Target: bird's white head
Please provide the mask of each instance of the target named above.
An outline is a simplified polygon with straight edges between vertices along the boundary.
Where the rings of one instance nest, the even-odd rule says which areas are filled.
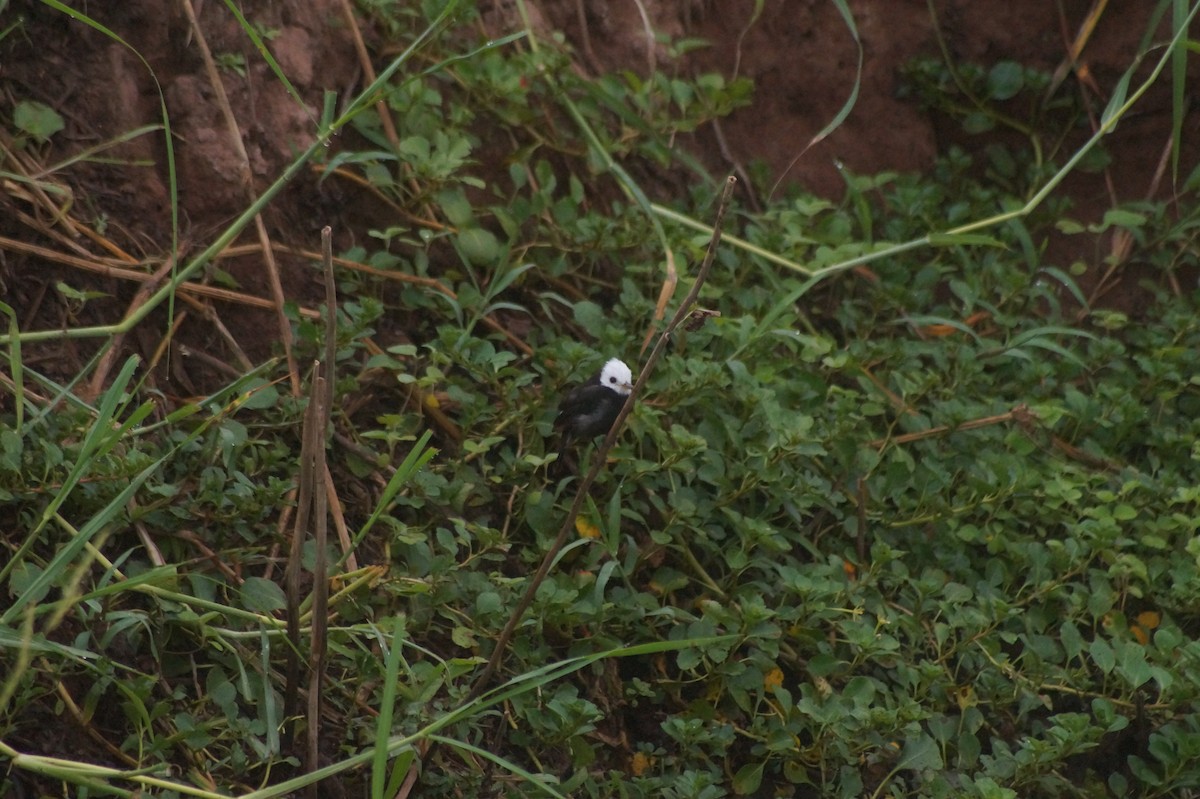
[[[600,384],[623,396],[627,396],[631,392],[633,380],[630,368],[620,359],[612,358],[604,366],[600,374]]]

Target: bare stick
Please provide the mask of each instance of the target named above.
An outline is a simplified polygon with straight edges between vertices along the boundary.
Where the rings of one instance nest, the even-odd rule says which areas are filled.
[[[321,695],[325,669],[328,587],[326,548],[330,483],[328,477],[325,449],[332,405],[336,347],[336,289],[333,272],[331,230],[327,225],[322,231],[323,270],[326,294],[326,309],[324,362],[315,363],[303,429],[298,502],[296,520],[287,569],[287,621],[289,646],[285,714],[290,716],[298,710],[300,637],[299,624],[301,554],[310,519],[313,525],[315,552],[313,576],[307,705],[306,749],[305,766],[309,772],[318,769]]]
[[[311,643],[307,722],[307,770],[310,774],[319,767],[320,712],[327,648],[328,602],[329,581],[327,555],[329,491],[331,487],[326,458],[327,434],[331,424],[332,401],[336,370],[337,299],[332,256],[331,228],[327,226],[321,230],[326,309],[325,331],[325,359],[314,382],[310,401],[317,403],[317,410],[309,418],[314,422],[311,432],[312,473],[312,488],[315,556],[313,572]],[[308,791],[311,798],[317,798],[317,783],[313,783]]]
[[[314,542],[315,555],[313,571],[312,605],[307,706],[305,771],[310,774],[319,768],[319,743],[321,728],[321,703],[325,665],[328,617],[327,613],[328,583],[326,548],[327,538],[327,510],[326,493],[319,477],[325,470],[325,434],[330,410],[326,404],[327,386],[331,381],[319,374],[325,370],[320,368],[313,384],[310,399],[316,409],[308,417],[313,423],[305,435],[310,437],[311,466],[309,477],[312,481],[310,492],[313,502]],[[310,799],[318,799],[317,782],[308,787]]]
[[[618,438],[639,394],[652,373],[677,327],[689,316],[709,273],[720,241],[723,221],[732,191],[737,181],[732,175],[727,178],[719,204],[708,249],[691,289],[677,310],[645,362],[631,391],[605,439],[596,452],[590,470],[579,485],[573,502],[555,540],[551,545],[500,635],[488,663],[469,693],[469,700],[478,697],[486,690],[491,679],[501,664],[509,641],[531,603],[536,592],[546,577],[558,553],[565,544],[593,484],[607,460],[608,453]]]
[[[311,429],[315,427],[313,417],[318,405],[314,393],[305,412],[302,433],[296,511],[286,572],[287,632],[288,644],[284,715],[290,720],[299,713],[300,672],[300,583],[302,564],[302,551],[309,523],[315,479],[312,472],[313,462]],[[314,376],[319,371],[319,364],[314,364]]]

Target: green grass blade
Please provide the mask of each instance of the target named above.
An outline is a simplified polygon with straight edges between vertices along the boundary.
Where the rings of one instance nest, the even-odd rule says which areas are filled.
[[[1184,33],[1182,38],[1177,36],[1171,48],[1172,94],[1171,153],[1172,173],[1172,185],[1178,182],[1183,124],[1188,105],[1186,93],[1188,45],[1187,29],[1188,25],[1187,0],[1175,0],[1173,4],[1172,31],[1177,34]]]
[[[305,102],[298,91],[288,78],[253,25],[251,25],[233,0],[224,0],[226,6],[233,15],[244,32],[251,41],[260,55],[299,108],[311,115]]]
[[[556,799],[568,799],[566,795],[556,790],[545,782],[544,776],[532,773],[517,764],[490,751],[463,741],[439,735],[430,735],[429,739],[454,748],[469,752],[490,761],[503,769],[524,779],[528,785]]]
[[[24,366],[22,357],[17,316],[14,310],[8,305],[0,302],[0,311],[8,317],[8,328],[12,343],[8,353],[9,369],[14,384],[14,406],[15,422],[14,429],[19,437],[22,433],[24,422],[25,399],[24,384]]]
[[[156,73],[140,52],[116,33],[85,14],[71,8],[58,0],[40,0],[45,4],[95,29],[132,52],[144,66],[152,80],[158,97],[167,167],[170,214],[171,254],[178,254],[179,230],[179,209],[178,184],[174,146],[169,115],[164,94]],[[179,282],[176,278],[178,259],[173,257],[172,280],[158,294],[169,298],[168,328],[173,320],[174,289]],[[143,313],[138,319],[145,318]]]
[[[376,740],[372,763],[371,786],[371,799],[384,799],[388,796],[394,796],[395,787],[391,785],[386,786],[388,752],[387,741],[392,729],[392,721],[396,698],[396,691],[401,660],[402,642],[405,635],[405,619],[397,615],[393,620],[390,643],[387,647],[383,688],[380,700],[379,713],[376,723]],[[402,780],[403,764],[397,763],[397,767],[393,772],[393,782],[398,774]]]

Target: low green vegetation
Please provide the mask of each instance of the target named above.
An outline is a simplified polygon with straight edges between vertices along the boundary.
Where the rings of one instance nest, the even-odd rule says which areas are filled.
[[[678,336],[649,381],[569,542],[516,630],[490,694],[470,691],[573,499],[576,480],[551,478],[553,408],[562,391],[614,355],[634,364],[652,331],[670,252],[684,288],[704,254],[720,182],[682,154],[676,138],[751,100],[747,81],[619,74],[583,81],[558,43],[528,36],[483,50],[469,8],[382,95],[401,135],[395,147],[368,102],[320,167],[327,182],[355,176],[398,215],[339,257],[383,271],[340,269],[335,402],[328,456],[355,562],[334,542],[321,740],[327,775],[355,795],[392,796],[419,760],[419,796],[721,797],[726,795],[844,797],[1189,796],[1200,790],[1200,324],[1196,283],[1197,175],[1180,175],[1176,202],[1113,207],[1099,224],[1077,220],[1060,196],[970,233],[935,235],[1024,207],[1077,151],[949,150],[928,175],[848,175],[840,202],[791,191],[757,214],[736,206],[699,305],[721,314]],[[0,571],[0,747],[12,759],[7,785],[59,785],[74,795],[283,795],[308,783],[288,736],[306,729],[285,716],[284,576],[305,401],[286,392],[283,361],[270,362],[199,401],[173,408],[142,391],[131,360],[94,404],[24,368],[18,338],[9,335],[0,444],[5,556]],[[959,67],[981,84],[982,102],[1035,102],[1049,81],[1018,68]],[[1124,258],[1055,260],[1046,253],[1054,236],[1078,253],[1098,230],[1130,242]],[[427,28],[429,17],[375,2],[400,46]],[[294,315],[298,362],[322,356],[322,324]],[[646,198],[659,171],[692,188],[661,213]],[[44,752],[29,745],[51,723],[75,730],[74,751]],[[1134,301],[1118,307],[1091,292],[1116,280]],[[912,92],[939,85],[935,65],[914,65]],[[970,103],[964,125],[994,118]]]

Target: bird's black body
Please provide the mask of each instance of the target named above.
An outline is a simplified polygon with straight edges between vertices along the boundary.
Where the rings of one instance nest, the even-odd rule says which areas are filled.
[[[575,441],[587,440],[609,431],[630,393],[632,377],[628,367],[618,359],[611,359],[604,368],[585,383],[576,387],[566,394],[560,403],[554,426],[561,431],[563,449],[567,448]]]
[[[555,424],[562,432],[564,439],[589,439],[608,432],[624,404],[625,397],[598,382],[590,382],[572,390],[561,402]]]

